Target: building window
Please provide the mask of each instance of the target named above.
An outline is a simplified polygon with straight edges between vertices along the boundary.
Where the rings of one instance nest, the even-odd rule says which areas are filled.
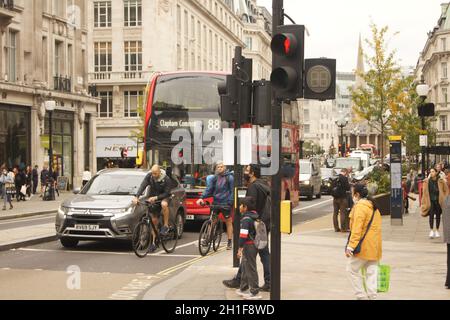
[[[135,71],[141,71],[142,69],[142,45],[141,41],[126,41],[125,44],[125,70],[126,72]]]
[[[54,75],[57,76],[62,75],[63,71],[62,70],[62,65],[63,59],[62,54],[63,43],[59,41],[56,41],[55,44],[54,66]]]
[[[443,101],[445,105],[444,105],[446,108],[448,101],[448,92],[447,88],[442,88],[442,93]]]
[[[245,44],[248,50],[252,50],[252,37],[246,37],[245,42]]]
[[[446,79],[447,77],[447,64],[448,63],[444,62],[441,64],[442,74],[442,78]]]
[[[141,91],[125,91],[124,94],[124,116],[129,118],[134,117],[138,117],[138,107],[143,101],[143,92]]]
[[[13,82],[17,81],[16,80],[17,75],[16,73],[17,49],[16,50],[17,44],[17,32],[13,31],[14,30],[9,30],[8,36],[7,47],[7,61],[8,65],[7,67],[8,81]]]
[[[142,9],[141,0],[124,0],[124,26],[126,27],[130,27],[141,26],[142,24]]]
[[[98,116],[101,118],[109,118],[113,116],[113,92],[99,92],[97,96],[101,98],[101,103],[99,106],[98,112]]]
[[[97,72],[111,72],[112,70],[112,55],[111,42],[98,42],[94,43],[94,65],[95,63],[94,71]]]
[[[446,38],[442,38],[441,41],[442,51],[446,51],[447,50],[446,47]]]
[[[304,127],[304,132],[305,134],[309,134],[310,132],[310,125],[309,124],[305,124]]]
[[[100,28],[111,27],[111,1],[102,1],[100,2],[94,2],[94,27],[96,28]]]
[[[447,131],[447,116],[440,116],[440,120],[441,128],[442,131]]]

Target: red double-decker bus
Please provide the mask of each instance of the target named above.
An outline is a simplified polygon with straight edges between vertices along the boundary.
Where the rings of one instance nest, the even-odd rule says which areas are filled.
[[[146,95],[145,144],[144,166],[149,167],[153,164],[159,164],[165,167],[172,167],[173,172],[181,178],[181,183],[185,186],[187,197],[186,206],[188,211],[187,220],[191,221],[208,219],[209,209],[199,208],[194,204],[205,188],[207,176],[213,173],[213,165],[209,165],[204,162],[200,164],[189,164],[173,165],[172,160],[172,151],[179,142],[171,139],[173,131],[177,129],[188,129],[193,136],[193,126],[200,125],[205,130],[221,130],[228,127],[228,122],[222,122],[219,114],[220,102],[217,86],[226,79],[226,73],[212,72],[175,72],[171,73],[156,73],[147,86]],[[282,129],[286,136],[283,145],[282,152],[285,159],[283,189],[283,199],[288,198],[296,205],[298,201],[298,127],[285,124]],[[210,142],[202,142],[202,147],[207,148]],[[264,148],[270,152],[270,146],[258,146]],[[185,155],[180,152],[178,156],[182,159]],[[195,148],[191,148],[193,153]]]

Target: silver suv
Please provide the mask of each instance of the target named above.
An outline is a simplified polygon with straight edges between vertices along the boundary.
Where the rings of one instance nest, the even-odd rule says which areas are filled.
[[[91,179],[80,192],[74,191],[77,195],[73,198],[62,203],[57,213],[55,225],[56,231],[63,247],[75,247],[80,240],[118,239],[131,240],[133,230],[145,213],[145,206],[132,206],[132,200],[148,172],[143,170],[125,169],[110,169],[101,171]],[[170,202],[170,216],[177,226],[180,237],[183,232],[185,219],[185,192],[178,182],[169,175],[172,184],[171,189],[172,198]]]

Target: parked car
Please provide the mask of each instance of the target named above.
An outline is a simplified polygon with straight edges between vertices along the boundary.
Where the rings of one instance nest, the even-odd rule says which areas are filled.
[[[322,180],[321,189],[321,193],[326,195],[330,195],[331,191],[332,179],[337,176],[337,175],[336,171],[332,168],[321,168],[321,176]]]
[[[374,170],[376,166],[371,166],[369,167],[368,167],[354,175],[353,180],[353,181],[358,182],[360,182],[368,178],[369,174]]]
[[[306,196],[310,201],[315,195],[318,200],[321,196],[321,188],[322,182],[320,168],[320,159],[309,159],[299,160],[299,176],[300,192],[300,196]]]
[[[76,196],[63,202],[57,212],[55,225],[56,231],[61,243],[65,247],[75,247],[80,241],[87,240],[114,239],[131,240],[133,231],[135,226],[145,214],[147,209],[141,205],[133,206],[132,201],[137,191],[148,172],[144,170],[126,169],[108,169],[98,172],[81,190],[74,190]],[[172,177],[168,169],[168,175],[170,179],[172,198],[169,205],[171,219],[176,223],[180,237],[184,231],[185,215],[185,192],[176,179]],[[140,198],[145,199],[145,195]]]

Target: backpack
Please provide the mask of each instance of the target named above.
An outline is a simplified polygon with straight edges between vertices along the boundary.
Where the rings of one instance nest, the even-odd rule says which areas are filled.
[[[343,189],[343,188],[340,177],[339,176],[332,180],[331,194],[333,198],[341,198],[345,196],[345,192]]]
[[[254,225],[256,232],[254,243],[257,249],[261,250],[267,247],[268,243],[268,235],[265,223],[261,220],[256,220],[255,222],[254,220]]]
[[[265,225],[265,226],[270,228],[271,222],[271,212],[272,204],[271,200],[270,189],[268,191],[263,185],[257,184],[256,183],[256,187],[261,191],[265,193],[266,197],[266,199],[262,212],[259,212],[259,217],[260,215],[261,220]]]

